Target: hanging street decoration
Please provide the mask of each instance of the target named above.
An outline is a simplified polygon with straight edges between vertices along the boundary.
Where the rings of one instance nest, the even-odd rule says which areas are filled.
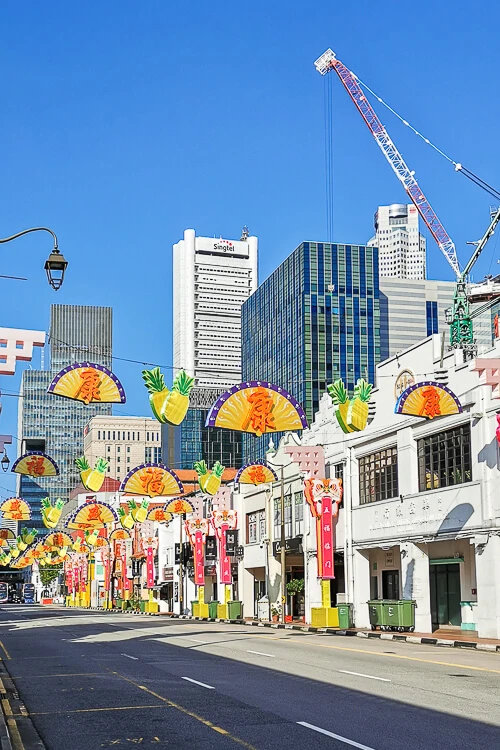
[[[106,503],[100,502],[87,502],[79,508],[66,521],[65,527],[70,529],[97,530],[118,522],[118,516],[112,507]]]
[[[252,484],[256,486],[263,484],[270,483],[274,481],[278,481],[278,477],[275,471],[267,465],[265,461],[255,461],[255,462],[247,464],[241,467],[237,473],[234,482],[237,484]]]
[[[205,581],[204,572],[204,548],[207,536],[209,532],[209,519],[189,519],[185,521],[185,530],[194,551],[195,584],[198,586],[204,586]]]
[[[373,387],[374,386],[361,378],[357,380],[354,390],[353,399],[349,398],[342,379],[337,379],[334,383],[327,386],[327,390],[335,406],[335,414],[339,425],[344,433],[348,433],[356,431],[361,431],[366,428],[368,419],[368,405]]]
[[[41,500],[41,510],[42,520],[46,528],[52,529],[56,527],[59,522],[65,502],[59,497],[55,502],[53,506],[50,499],[51,498],[47,497]]]
[[[164,508],[158,507],[154,507],[149,509],[146,520],[156,522],[160,524],[168,525],[172,521],[173,517],[172,513],[166,512]]]
[[[279,431],[300,430],[308,427],[306,416],[300,404],[283,388],[268,382],[250,381],[233,386],[230,390],[223,393],[212,406],[208,414],[206,422],[206,427],[217,427],[252,433],[258,437],[268,433]]]
[[[219,548],[220,582],[225,585],[230,585],[232,580],[231,573],[231,561],[226,551],[226,531],[232,529],[236,529],[237,525],[237,512],[234,510],[212,510],[211,522],[218,540]]]
[[[217,493],[220,487],[222,477],[225,467],[218,461],[216,461],[211,471],[208,470],[206,463],[205,460],[194,462],[194,469],[198,476],[199,485],[202,491],[206,494],[213,496]]]
[[[135,522],[128,508],[127,512],[121,505],[118,509],[118,513],[119,521],[124,531],[125,530],[129,530],[133,528]]]
[[[189,514],[194,512],[194,507],[187,499],[183,498],[174,498],[169,502],[165,505],[164,509],[166,513],[177,514]]]
[[[23,521],[31,519],[31,509],[28,503],[24,499],[12,497],[2,502],[0,506],[0,513],[2,518],[8,520]]]
[[[143,370],[142,376],[149,394],[150,405],[154,416],[159,422],[179,425],[185,417],[189,406],[189,396],[196,380],[183,370],[175,376],[171,391],[166,387],[164,377],[159,367],[150,370]]]
[[[80,472],[81,481],[85,489],[94,492],[98,492],[102,487],[105,477],[105,473],[108,466],[109,462],[103,458],[98,458],[93,469],[92,470],[85,456],[75,459],[75,463]]]
[[[499,445],[500,445],[500,413],[497,413],[496,416],[497,425],[496,432],[496,438]]]
[[[71,364],[59,372],[54,378],[48,388],[48,392],[57,395],[82,402],[87,405],[91,403],[126,403],[125,392],[121,383],[115,375],[104,366],[88,362]]]
[[[1,546],[5,546],[5,544],[8,544],[7,540],[11,540],[15,538],[15,535],[11,529],[5,528],[1,528],[0,531],[0,541],[2,542]]]
[[[40,451],[29,451],[19,457],[13,464],[11,471],[18,474],[29,476],[37,478],[44,477],[58,476],[60,472],[56,463],[51,457]]]
[[[127,501],[130,513],[134,521],[138,523],[143,523],[146,521],[149,504],[149,500],[145,500],[138,505],[134,499]]]
[[[57,551],[63,547],[72,547],[73,543],[72,537],[68,534],[64,532],[54,532],[47,535],[43,540],[43,545],[48,548],[48,551]]]
[[[21,530],[21,537],[23,542],[28,545],[31,545],[34,541],[38,533],[36,528],[29,529],[24,526]]]
[[[342,499],[342,480],[338,478],[332,479],[305,479],[304,484],[304,494],[312,515],[317,521],[317,547],[318,577],[322,579],[330,579],[334,578],[335,529],[339,506]]]
[[[176,475],[172,470],[160,463],[145,463],[134,468],[126,475],[121,484],[120,491],[128,494],[153,497],[183,494],[184,489],[182,484]]]
[[[125,529],[119,529],[119,528],[112,531],[109,538],[111,542],[112,541],[130,539],[131,537],[130,533]]]
[[[409,415],[432,419],[439,416],[447,416],[460,413],[463,411],[460,401],[457,397],[449,388],[434,381],[421,381],[409,387],[401,394],[396,403],[395,412],[397,414]]]

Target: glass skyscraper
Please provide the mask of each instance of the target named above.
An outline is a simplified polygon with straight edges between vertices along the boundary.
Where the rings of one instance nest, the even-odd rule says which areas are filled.
[[[284,387],[303,405],[309,423],[313,418],[327,385],[337,378],[342,378],[347,389],[351,393],[358,378],[363,377],[373,384],[375,376],[375,365],[381,360],[378,253],[377,247],[303,241],[292,253],[258,288],[242,306],[242,362],[243,380],[267,380]],[[270,435],[257,438],[246,434],[244,442],[244,462],[264,458]]]
[[[47,390],[55,374],[62,368],[75,362],[90,361],[111,368],[112,358],[112,308],[68,305],[52,305],[49,336],[50,356],[50,370],[27,370],[23,372],[19,408],[19,435],[22,452],[39,449],[51,456],[59,466],[60,474],[56,477],[35,479],[19,475],[17,493],[32,506],[32,526],[44,530],[41,514],[40,500],[48,495],[53,501],[59,497],[67,502],[70,492],[81,479],[73,460],[83,454],[84,438],[83,429],[93,415],[111,415],[111,404],[90,405],[49,394]]]

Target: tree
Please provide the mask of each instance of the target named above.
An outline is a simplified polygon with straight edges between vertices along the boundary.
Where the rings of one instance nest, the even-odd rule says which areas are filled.
[[[39,569],[41,583],[46,586],[56,579],[62,569],[62,564],[53,565],[44,567]]]
[[[287,592],[291,599],[292,600],[291,605],[291,612],[293,616],[293,597],[298,594],[302,593],[304,589],[304,578],[298,579],[293,579],[289,581],[286,585]]]

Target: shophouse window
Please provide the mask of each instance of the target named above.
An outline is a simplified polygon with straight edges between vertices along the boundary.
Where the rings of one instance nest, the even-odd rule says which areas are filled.
[[[247,542],[248,544],[260,542],[266,537],[266,533],[265,510],[262,510],[247,514]]]
[[[428,436],[417,441],[417,445],[419,472],[419,491],[423,491],[450,486],[472,481],[470,438],[470,425],[466,424],[456,428]]]
[[[292,531],[293,527],[292,518],[292,499],[291,495],[286,495],[284,498],[284,515],[285,537],[288,539],[293,537]],[[281,498],[275,498],[274,503],[274,539],[280,539],[281,535]]]
[[[303,523],[304,501],[304,497],[302,492],[298,492],[294,494],[294,519],[295,531],[294,536],[297,536],[303,534]]]
[[[266,538],[267,534],[266,533],[266,515],[265,510],[260,510],[262,511],[259,511],[259,541],[261,541]]]
[[[101,433],[102,432],[98,431],[98,440],[102,439],[101,438]]]
[[[395,446],[359,458],[359,465],[360,503],[363,504],[397,497],[398,489],[397,448]]]

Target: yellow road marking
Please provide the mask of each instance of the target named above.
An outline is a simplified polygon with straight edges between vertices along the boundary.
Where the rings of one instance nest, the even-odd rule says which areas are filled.
[[[9,701],[4,697],[1,701],[2,707],[6,720],[8,726],[13,747],[13,750],[25,750],[24,745],[21,739],[19,732]]]
[[[100,708],[80,709],[54,711],[38,712],[32,712],[28,715],[32,716],[54,715],[93,712],[120,711],[143,709],[164,708],[164,705],[155,704],[153,705],[133,706],[107,707]]]
[[[187,715],[213,730],[226,736],[227,738],[244,747],[248,750],[258,750],[253,745],[223,729],[215,725],[210,721],[204,718],[184,707],[164,697],[142,685],[141,685],[117,672],[112,670],[108,670],[113,674],[130,683],[142,690],[155,697],[184,714]]]
[[[14,676],[10,679],[15,680],[25,679],[42,678],[60,677],[91,676],[100,676],[105,675],[105,672],[101,672],[99,673],[76,673],[50,674],[31,675],[19,676]]]
[[[0,646],[3,651],[4,652],[7,659],[10,660],[11,658],[10,654],[9,653],[5,647],[2,641],[0,641]]]

